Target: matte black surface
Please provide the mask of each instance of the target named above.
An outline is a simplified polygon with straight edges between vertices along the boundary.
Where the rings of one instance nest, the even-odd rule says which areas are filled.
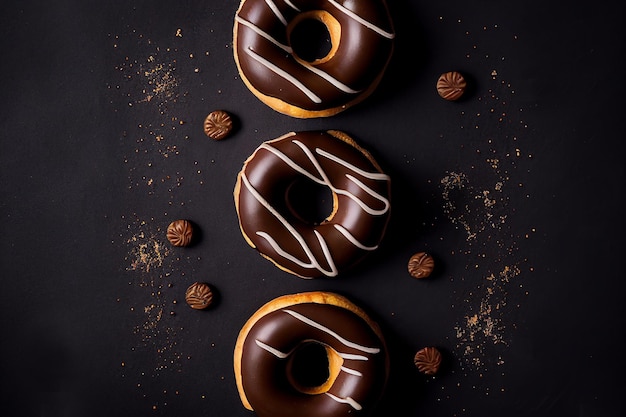
[[[232,350],[240,327],[259,306],[280,294],[321,289],[341,292],[370,312],[382,325],[393,355],[389,389],[375,416],[621,416],[626,408],[624,278],[624,2],[606,2],[390,1],[398,38],[393,61],[379,89],[364,103],[329,119],[297,120],[278,114],[259,102],[240,81],[232,56],[232,22],[238,1],[128,1],[98,2],[69,0],[53,2],[13,1],[3,5],[0,20],[2,98],[0,116],[0,416],[251,416],[239,402],[232,369]],[[371,151],[393,179],[392,221],[382,247],[356,269],[338,278],[307,281],[284,274],[246,245],[239,231],[231,192],[243,160],[262,142],[293,130],[343,129]],[[461,102],[446,102],[434,89],[440,72],[462,70],[473,87]],[[219,108],[235,115],[238,127],[230,138],[216,143],[201,132],[205,115]],[[164,236],[168,223],[183,217],[197,224],[201,238],[190,248],[171,248]],[[214,285],[219,300],[207,311],[194,311],[183,302],[186,287],[197,280]],[[425,346],[437,346],[444,354],[444,367],[436,377],[421,376],[412,364],[414,352]],[[410,255],[423,250],[434,254],[436,271],[429,279],[413,280],[405,269]]]

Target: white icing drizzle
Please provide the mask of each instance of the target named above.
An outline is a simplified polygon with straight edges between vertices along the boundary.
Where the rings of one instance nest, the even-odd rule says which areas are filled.
[[[280,359],[285,359],[289,357],[297,347],[286,353],[279,350],[255,338],[255,343],[261,348]],[[332,399],[342,403],[348,403],[356,409],[360,411],[361,406],[349,396],[345,399],[342,399],[330,393],[326,392]],[[363,377],[362,373],[354,369],[349,368],[345,366],[341,366],[340,369],[346,373],[358,377]],[[339,356],[343,358],[348,358],[362,360],[367,360],[366,357],[359,355],[352,355],[338,352]]]
[[[288,352],[283,352],[255,338],[255,343],[261,348],[265,350],[280,359],[285,359],[291,355],[296,348],[295,348]],[[367,357],[362,355],[339,352],[335,350],[338,356],[345,360],[367,361],[369,359]],[[341,367],[348,373],[361,376],[362,374],[355,370],[349,368]],[[318,343],[320,342],[314,341]]]
[[[379,193],[376,192],[355,177],[349,174],[346,174],[346,177],[358,186],[364,191],[371,196],[375,198],[384,203],[384,208],[379,210],[374,210],[367,206],[360,200],[355,200],[359,205],[365,211],[372,215],[381,215],[387,212],[389,208],[389,201]]]
[[[292,352],[285,353],[266,344],[262,342],[257,339],[255,339],[255,343],[261,348],[267,351],[280,359],[284,359],[288,357]]]
[[[299,146],[311,161],[322,178],[321,181],[307,172],[300,168],[301,172],[305,173],[310,178],[319,183],[327,186],[334,192],[339,195],[344,195],[356,202],[364,211],[371,215],[379,215],[383,214],[389,209],[389,201],[380,194],[367,192],[385,204],[385,207],[381,210],[374,209],[368,206],[354,194],[342,189],[339,189],[333,186],[317,160],[309,149],[299,141],[295,140],[292,142]],[[335,162],[342,161],[342,165],[350,169],[354,169],[357,168],[347,162],[333,155],[331,159],[335,161]],[[359,187],[363,188],[364,184],[352,177],[346,174],[346,177],[356,183]],[[386,180],[390,180],[386,174],[381,177],[377,177],[372,179]]]
[[[356,354],[351,354],[347,353],[337,352],[338,355],[342,358],[348,360],[367,361],[368,359],[367,357],[362,355]]]
[[[331,272],[336,275],[338,271],[334,263],[334,261],[327,244],[323,237],[317,230],[313,230],[314,233],[317,238],[325,258],[329,264],[331,268]]]
[[[280,359],[285,359],[289,357],[298,347],[294,348],[288,352],[284,352],[277,349],[255,338],[256,345]],[[369,359],[367,357],[362,355],[339,352],[333,349],[339,357],[345,360],[367,361]],[[362,373],[356,370],[342,366],[341,365],[341,369],[350,374],[358,376],[362,376]],[[321,343],[315,340],[306,340],[305,342],[310,342],[310,341],[324,345],[324,343]]]
[[[288,0],[284,0],[285,3],[290,7],[298,12],[301,12],[301,10],[290,1]]]
[[[334,6],[342,12],[349,16],[367,28],[372,30],[382,36],[389,39],[393,39],[396,35],[392,32],[388,32],[368,21],[364,19],[352,11],[348,9],[334,0],[328,0],[330,4]]]
[[[299,313],[292,310],[285,309],[281,311],[286,313],[308,325],[326,333],[334,338],[344,345],[351,348],[371,354],[375,354],[380,352],[380,348],[370,347],[364,346],[354,342],[348,340],[339,335],[339,334],[317,322]]]
[[[368,246],[364,245],[355,238],[346,228],[339,224],[333,224],[334,228],[340,232],[346,239],[359,248],[363,250],[370,251],[376,250],[378,247],[378,245],[372,246]]]
[[[342,398],[334,395],[329,392],[324,393],[334,400],[340,403],[344,403],[348,404],[354,408],[356,410],[361,410],[362,406],[356,401],[350,397]]]
[[[282,160],[293,169],[298,172],[306,176],[317,183],[323,185],[328,185],[323,182],[323,179],[319,179],[313,175],[296,163],[290,158],[280,151],[266,143],[264,143],[259,147],[269,151]],[[298,142],[295,139],[293,142],[294,143]]]
[[[250,183],[245,173],[241,176],[243,183],[260,204],[264,206],[273,216],[277,218],[298,242],[306,254],[308,262],[297,258],[287,251],[283,249],[271,235],[263,231],[256,231],[257,235],[265,239],[277,254],[303,268],[309,269],[314,268],[326,275],[332,277],[336,276],[338,272],[327,243],[318,231],[314,230],[325,259],[329,266],[328,270],[322,267],[315,257],[311,249],[307,244],[305,240],[287,220],[276,210],[270,204]],[[259,149],[265,149],[279,158],[297,172],[317,183],[328,187],[336,194],[344,195],[354,201],[367,213],[371,215],[382,215],[389,210],[389,200],[378,193],[350,174],[346,174],[346,177],[364,191],[384,204],[383,209],[375,209],[368,206],[355,195],[343,189],[339,189],[332,185],[328,177],[313,154],[308,147],[298,140],[292,140],[305,154],[312,163],[321,179],[314,175],[305,169],[279,150],[267,143],[260,145]],[[330,153],[317,147],[316,152],[320,155],[329,159],[366,178],[383,181],[389,181],[389,176],[385,174],[365,171]],[[378,246],[368,246],[359,241],[342,225],[335,224],[334,228],[338,231],[351,243],[361,250],[374,251]],[[278,139],[283,139],[296,134],[292,132]]]
[[[342,91],[349,94],[356,94],[362,91],[360,90],[355,90],[351,88],[345,84],[341,82],[329,74],[307,63],[302,61],[298,61],[302,66],[332,84],[333,86]]]
[[[341,370],[349,374],[360,377],[362,376],[362,373],[356,370],[349,368],[348,368],[344,366],[340,366]]]
[[[364,177],[377,180],[388,180],[391,178],[389,176],[383,173],[375,172],[370,172],[363,170],[332,154],[320,148],[316,148],[316,153],[327,158],[332,160],[337,163],[344,166],[350,170],[355,172]]]
[[[282,77],[292,84],[300,90],[312,101],[317,104],[321,103],[322,100],[314,93],[309,89],[300,81],[290,74],[269,61],[260,55],[255,52],[250,46],[244,51],[249,55],[255,60],[263,65],[273,72]]]
[[[257,235],[266,239],[275,251],[281,256],[305,268],[315,268],[324,274],[332,277],[337,275],[337,270],[331,257],[327,259],[330,267],[330,271],[325,270],[316,260],[314,255],[304,239],[287,220],[270,205],[250,183],[245,173],[241,177],[243,182],[246,187],[255,198],[262,205],[273,215],[277,218],[290,233],[300,244],[309,259],[309,264],[301,261],[282,249],[274,239],[270,235],[265,232],[259,231],[256,232]],[[317,237],[322,242],[321,236]],[[323,252],[327,253],[327,249]]]
[[[285,45],[274,38],[266,32],[260,29],[259,27],[237,15],[235,18],[237,22],[249,28],[262,37],[266,39],[286,52],[290,54],[293,52],[292,48],[287,45]]]
[[[287,26],[288,22],[287,21],[276,5],[272,0],[265,0],[266,4],[269,6],[272,11],[281,22],[283,25]]]
[[[329,262],[330,270],[324,270],[315,259],[312,253],[306,253],[310,258],[311,262],[308,263],[301,261],[282,249],[278,243],[266,232],[258,231],[256,234],[261,237],[265,238],[276,252],[276,253],[285,258],[304,268],[310,268],[314,267],[329,277],[337,276],[338,272],[333,260],[330,255],[325,242],[317,232],[315,232],[319,240],[324,243],[322,247],[325,255],[328,255],[327,261]],[[306,245],[301,242],[302,247],[308,249]],[[302,236],[298,234],[298,236]]]

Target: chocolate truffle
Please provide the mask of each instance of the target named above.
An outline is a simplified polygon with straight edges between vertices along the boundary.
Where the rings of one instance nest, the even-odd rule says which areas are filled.
[[[233,126],[233,122],[231,116],[226,112],[221,110],[217,110],[210,113],[206,118],[204,122],[204,131],[207,136],[213,139],[218,140],[226,138],[232,130]]]
[[[419,252],[410,257],[408,264],[408,271],[411,276],[418,279],[429,277],[432,272],[434,268],[434,260],[432,256],[425,252]]]
[[[453,70],[452,72],[446,72],[440,76],[437,82],[437,90],[440,96],[445,99],[451,101],[456,101],[463,95],[467,85],[466,81],[462,74]]]
[[[189,221],[185,220],[176,220],[168,225],[166,234],[168,241],[174,246],[181,246],[181,247],[190,245],[193,237],[193,226]]]
[[[415,366],[417,367],[419,371],[427,375],[433,375],[437,373],[441,364],[442,358],[441,354],[437,348],[433,347],[426,347],[421,349],[415,354],[414,361]]]
[[[187,303],[191,308],[199,310],[204,309],[208,307],[212,304],[213,298],[213,292],[210,286],[205,283],[196,282],[187,288],[186,292],[185,297]]]

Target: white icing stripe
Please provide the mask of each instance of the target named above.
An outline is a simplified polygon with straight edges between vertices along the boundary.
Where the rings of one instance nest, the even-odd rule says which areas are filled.
[[[366,246],[357,240],[346,228],[339,224],[334,224],[334,228],[340,232],[346,239],[359,248],[363,250],[370,251],[376,250],[378,247],[378,245],[372,246]]]
[[[255,233],[261,237],[267,240],[270,245],[274,250],[277,254],[301,267],[310,269],[314,268],[318,270],[327,276],[332,277],[337,276],[337,270],[333,262],[330,266],[331,268],[330,272],[324,269],[313,259],[311,263],[307,263],[299,260],[289,253],[283,250],[277,242],[266,232],[259,231]]]
[[[305,268],[314,268],[326,275],[332,277],[337,275],[337,270],[332,259],[328,259],[331,270],[327,271],[318,263],[309,247],[302,236],[298,233],[292,225],[266,201],[250,183],[244,172],[241,178],[247,190],[254,196],[256,200],[268,210],[273,216],[277,218],[296,240],[298,241],[308,257],[310,263],[304,262],[296,258],[282,249],[274,239],[268,234],[262,231],[257,231],[256,234],[266,239],[275,251],[281,256]]]
[[[277,357],[281,359],[284,359],[288,357],[291,353],[292,352],[285,353],[278,350],[262,342],[257,339],[255,339],[256,344],[263,349],[267,351]]]
[[[356,370],[342,366],[341,365],[341,370],[349,374],[360,377],[362,376],[362,373]]]
[[[269,151],[282,160],[293,169],[298,172],[304,175],[318,184],[330,186],[324,180],[316,177],[293,161],[293,160],[277,149],[264,143],[260,147]],[[295,143],[298,141],[292,141]]]
[[[272,11],[281,22],[283,25],[287,26],[288,22],[287,21],[278,8],[275,3],[271,0],[265,0],[266,4],[269,6]]]
[[[255,343],[261,348],[265,350],[280,359],[285,359],[290,356],[297,347],[286,353],[279,350],[255,338]],[[339,352],[335,351],[339,357],[345,360],[351,360],[366,361],[369,359],[367,357],[362,355]],[[361,376],[362,374],[358,371],[342,366],[341,369],[348,373]],[[314,341],[318,343],[320,342]]]
[[[381,180],[390,180],[389,176],[383,173],[375,172],[371,172],[365,171],[330,153],[320,148],[316,148],[316,153],[329,159],[339,164],[344,166],[350,170],[355,172],[362,176],[370,179]]]
[[[307,69],[319,76],[333,85],[333,86],[342,91],[349,94],[358,94],[363,90],[355,90],[346,85],[338,80],[327,73],[307,63],[299,61],[300,64]]]
[[[364,211],[371,215],[380,215],[385,213],[389,207],[389,201],[380,195],[374,196],[386,205],[383,210],[377,210],[372,208],[367,205],[354,194],[342,189],[339,189],[332,185],[326,174],[321,167],[319,163],[310,150],[303,144],[299,141],[295,140],[292,142],[300,147],[310,160],[320,175],[323,179],[322,183],[330,188],[334,192],[339,195],[344,195],[356,202]],[[344,161],[345,162],[344,166],[348,166],[351,165]],[[384,179],[389,179],[386,175]],[[316,178],[311,176],[309,175],[312,178]]]
[[[364,19],[352,11],[348,9],[334,0],[328,0],[332,5],[364,26],[372,30],[382,36],[389,39],[393,39],[395,37],[395,33],[388,32],[368,21]]]
[[[337,188],[330,183],[330,181],[316,159],[307,147],[299,141],[295,140],[292,142],[299,146],[311,161],[322,178],[320,179],[313,175],[277,149],[265,144],[260,146],[273,153],[295,170],[317,183],[328,187],[337,194],[344,195],[356,202],[366,213],[373,215],[381,215],[388,211],[389,207],[389,201],[381,195],[373,192],[369,187],[367,187],[361,182],[350,176],[347,176],[366,192],[380,201],[384,204],[384,208],[379,210],[374,209],[368,206],[355,195],[345,190]],[[325,152],[326,156],[335,161],[348,168],[353,169],[360,174],[367,177],[378,180],[390,180],[386,174],[377,175],[363,171],[340,159],[335,156]]]
[[[326,333],[334,338],[344,345],[352,348],[358,350],[368,353],[375,354],[380,352],[379,348],[368,347],[349,341],[330,329],[314,321],[303,315],[292,310],[285,309],[286,310],[281,310],[306,324]]]
[[[345,403],[350,405],[351,406],[356,410],[361,410],[362,406],[357,402],[353,399],[351,397],[341,398],[332,394],[328,392],[324,393],[334,400],[340,403]]]
[[[356,354],[351,354],[347,353],[337,352],[338,355],[342,358],[348,360],[355,360],[366,361],[369,359],[365,356]]]
[[[314,233],[317,238],[325,258],[331,269],[332,276],[336,276],[338,272],[331,253],[326,242],[321,234],[316,230],[314,230]],[[321,267],[318,268],[321,269]]]
[[[362,206],[364,210],[373,215],[381,215],[387,212],[390,205],[388,199],[387,199],[379,193],[376,192],[359,180],[350,174],[346,174],[346,177],[356,184],[364,191],[371,196],[384,203],[384,208],[379,210],[375,210],[367,208]],[[361,200],[356,202],[360,204]]]
[[[298,12],[301,12],[301,10],[297,7],[290,1],[288,0],[284,0],[287,5]]]
[[[235,18],[237,22],[249,28],[254,31],[258,35],[266,39],[286,52],[291,54],[293,52],[291,47],[283,44],[272,37],[266,32],[262,30],[257,26],[246,20],[237,15]]]
[[[307,147],[299,141],[295,140],[292,142],[297,144],[303,151],[314,165],[322,178],[318,178],[293,161],[292,159],[277,149],[265,143],[260,146],[277,156],[293,169],[317,183],[328,187],[335,193],[347,196],[358,204],[367,213],[373,215],[381,215],[388,211],[389,207],[389,200],[372,190],[354,177],[348,174],[347,177],[367,193],[380,201],[384,204],[384,208],[379,210],[372,209],[359,199],[355,195],[344,190],[338,189],[331,184],[327,176],[319,164],[317,160]],[[387,174],[367,172],[317,147],[316,152],[321,155],[367,178],[388,181],[389,177]],[[377,247],[367,246],[358,241],[348,230],[339,225],[335,225],[335,228],[354,245],[363,250],[374,251]],[[331,260],[330,254],[327,254],[327,260]]]
[[[291,83],[300,90],[313,102],[317,104],[321,103],[321,99],[305,86],[305,85],[290,74],[277,66],[258,54],[250,47],[245,50],[251,57],[278,75],[282,77],[286,80]]]

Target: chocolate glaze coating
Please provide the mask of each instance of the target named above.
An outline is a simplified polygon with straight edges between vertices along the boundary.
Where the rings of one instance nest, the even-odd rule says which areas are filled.
[[[320,0],[269,0],[275,9],[263,0],[243,0],[236,15],[234,29],[236,62],[243,79],[264,96],[276,98],[292,106],[318,113],[332,108],[334,114],[363,99],[371,93],[380,80],[392,54],[395,34],[385,0],[338,1]],[[326,11],[337,20],[341,28],[341,33],[334,56],[320,62],[308,63],[297,58],[291,49],[288,34],[288,25],[305,12],[318,12]]]
[[[239,175],[235,189],[235,200],[241,229],[249,244],[255,248],[282,269],[304,278],[313,278],[321,276],[337,276],[339,272],[352,266],[378,247],[384,234],[390,214],[390,180],[370,156],[346,141],[321,130],[288,134],[280,138],[263,143],[245,163]],[[334,211],[326,220],[315,226],[303,221],[290,211],[286,203],[288,187],[295,181],[303,178],[313,180],[306,175],[312,176],[319,183],[330,188],[335,198]]]
[[[248,400],[257,415],[261,417],[320,417],[340,417],[352,415],[358,411],[358,415],[367,415],[378,402],[384,390],[387,379],[388,358],[384,342],[361,317],[347,309],[332,305],[307,303],[290,306],[274,311],[260,318],[250,330],[244,343],[241,367],[242,383]],[[345,358],[341,372],[327,393],[312,395],[301,393],[289,382],[287,364],[288,360],[277,356],[271,349],[275,349],[281,353],[293,352],[304,341],[314,341],[328,345],[343,355],[358,355],[358,359]],[[348,397],[353,401],[345,402]],[[341,342],[346,340],[350,345]]]

